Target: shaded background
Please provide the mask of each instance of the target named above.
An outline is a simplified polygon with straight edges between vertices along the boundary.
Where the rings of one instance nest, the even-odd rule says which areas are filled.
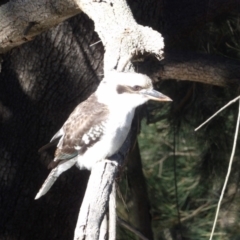
[[[2,72],[0,76],[0,239],[43,239],[72,239],[81,200],[84,194],[88,173],[72,168],[60,177],[46,196],[37,201],[33,199],[48,174],[47,166],[52,157],[51,151],[40,156],[37,150],[50,139],[60,127],[77,104],[87,98],[96,88],[103,76],[102,63],[104,51],[101,43],[89,46],[100,39],[93,30],[93,23],[86,15],[81,14],[38,36],[33,41],[14,49],[3,56]],[[149,126],[143,125],[139,140],[140,149],[142,156],[145,181],[143,177],[139,152],[136,148],[129,157],[129,164],[122,173],[118,180],[124,201],[119,200],[119,215],[141,231],[150,239],[207,239],[213,222],[216,206],[226,172],[232,144],[238,106],[231,107],[198,132],[194,134],[193,129],[228,101],[238,95],[238,85],[222,88],[191,82],[179,82],[172,79],[167,81],[159,81],[156,87],[175,101],[170,105],[156,105],[150,104],[142,110],[141,114],[147,116]],[[240,51],[239,42],[240,30],[239,5],[238,1],[203,1],[199,3],[190,0],[146,1],[129,1],[129,4],[138,23],[149,26],[162,33],[165,39],[166,51],[174,51],[220,55],[230,59],[238,60]],[[231,177],[218,222],[215,239],[239,239],[239,195],[238,191],[239,177],[239,153],[237,152]],[[131,239],[135,237],[121,227],[119,231],[118,239]],[[152,222],[152,233],[150,223]]]

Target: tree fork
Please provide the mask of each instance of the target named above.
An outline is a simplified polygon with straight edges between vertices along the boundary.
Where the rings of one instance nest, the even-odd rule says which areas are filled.
[[[148,53],[155,55],[159,60],[163,58],[163,39],[160,33],[157,32],[148,27],[144,27],[137,24],[125,0],[117,0],[113,2],[107,1],[97,1],[77,0],[80,9],[88,15],[94,22],[95,26],[95,30],[98,34],[105,48],[104,63],[104,73],[106,74],[108,71],[115,70],[121,71],[132,68],[131,59],[141,54]],[[109,200],[112,185],[115,179],[115,174],[117,171],[117,165],[112,164],[110,162],[106,164],[111,168],[110,173],[105,175],[105,168],[101,167],[100,163],[97,163],[91,173],[90,179],[79,215],[77,226],[75,232],[74,240],[87,239],[99,239],[101,224],[108,205],[106,204]],[[127,139],[119,152],[123,152],[114,157],[120,166],[122,163],[133,142]],[[136,132],[131,132],[130,135],[136,139]],[[104,203],[99,206],[99,203],[95,201],[96,199]],[[102,183],[102,178],[103,176],[106,182]],[[114,239],[114,235],[110,238]],[[94,188],[97,184],[97,189]]]
[[[137,57],[142,54],[146,53],[155,55],[159,60],[163,58],[163,49],[164,45],[162,35],[158,32],[153,30],[149,27],[144,27],[136,23],[135,19],[134,19],[130,9],[125,0],[107,1],[99,1],[77,0],[76,1],[80,9],[90,17],[94,22],[95,26],[95,30],[98,34],[106,50],[104,58],[104,71],[116,69],[121,72],[127,64],[129,69],[131,67],[129,62],[133,57]]]

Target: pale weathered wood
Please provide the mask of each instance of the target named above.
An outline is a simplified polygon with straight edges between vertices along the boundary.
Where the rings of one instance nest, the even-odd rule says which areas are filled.
[[[81,207],[78,218],[77,224],[75,230],[74,240],[80,240],[84,239],[93,240],[98,240],[99,238],[100,227],[107,210],[109,201],[109,196],[112,191],[112,186],[116,176],[119,167],[122,166],[124,160],[129,151],[131,145],[136,137],[137,132],[136,127],[133,127],[123,145],[119,151],[119,153],[112,156],[110,160],[101,161],[96,164],[93,169],[90,176],[87,188]]]
[[[101,39],[106,51],[104,58],[104,71],[115,69],[122,71],[127,64],[129,69],[130,67],[129,59],[136,58],[145,53],[149,53],[154,55],[159,59],[163,59],[163,48],[164,46],[163,39],[160,33],[149,27],[145,27],[137,24],[133,17],[132,13],[125,0],[105,1],[76,0],[83,12],[84,12],[95,22],[95,29]]]
[[[76,14],[81,12],[80,6],[84,11],[95,23],[95,28],[99,35],[106,49],[104,61],[105,69],[111,69],[115,67],[122,69],[132,57],[136,58],[141,53],[147,52],[162,58],[163,40],[159,33],[149,28],[138,25],[134,19],[130,10],[125,0],[107,1],[69,0],[40,1],[34,2],[27,0],[18,0],[14,1],[9,1],[4,4],[0,5],[0,53],[4,53],[13,48],[33,39],[37,35],[46,30],[56,25],[66,19]],[[219,86],[225,86],[231,84],[239,84],[239,64],[232,60],[205,55],[182,53],[174,53],[174,52],[165,56],[164,61],[158,63],[158,71],[151,75],[165,80],[170,79],[194,81]]]
[[[48,29],[58,24],[68,18],[77,14],[81,12],[77,4],[72,0],[59,0],[49,1],[41,0],[37,1],[25,0],[17,0],[13,1],[10,1],[0,6],[0,53],[6,52],[12,48],[20,45],[28,41],[32,40],[35,36]]]
[[[109,203],[109,240],[115,240],[116,238],[116,221],[117,217],[116,210],[116,183],[114,180],[113,184],[112,189],[110,196]]]
[[[159,59],[163,59],[163,47],[164,45],[162,35],[148,27],[144,27],[136,23],[130,10],[125,0],[102,1],[76,0],[80,9],[84,12],[94,21],[95,29],[99,36],[105,48],[104,63],[104,73],[110,70],[116,69],[119,71],[129,70],[132,66],[130,59],[135,58],[145,53],[153,54]],[[110,194],[117,170],[117,165],[109,163],[97,163],[92,170],[88,185],[82,206],[80,211],[74,239],[77,240],[84,239],[99,240],[100,226],[107,208]],[[132,141],[126,140],[121,150],[124,153],[116,155],[114,158],[120,166],[131,145]],[[114,240],[116,236],[116,232],[115,228],[116,222],[116,213],[114,209],[114,213],[112,213],[111,228],[109,233],[109,237]],[[110,207],[113,211],[113,206]]]
[[[93,240],[93,239],[98,240],[100,232],[100,227],[102,222],[108,206],[108,202],[110,193],[112,189],[112,185],[114,181],[118,169],[118,165],[116,162],[104,161],[96,163],[91,172],[91,176],[90,176],[87,188],[83,202],[81,207],[77,224],[75,231],[74,240],[86,239]]]
[[[105,214],[103,220],[101,224],[100,231],[99,240],[107,240],[108,236],[108,225],[107,214]]]

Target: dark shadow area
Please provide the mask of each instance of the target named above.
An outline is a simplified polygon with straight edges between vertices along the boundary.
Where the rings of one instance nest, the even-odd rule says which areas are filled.
[[[80,171],[74,167],[65,173],[61,175],[47,195],[36,201],[35,196],[48,174],[47,165],[52,159],[52,154],[46,153],[39,155],[37,151],[43,144],[47,143],[64,122],[77,104],[85,99],[95,90],[100,79],[102,56],[102,46],[88,47],[91,43],[97,39],[96,33],[93,33],[93,25],[83,14],[62,23],[54,29],[37,37],[34,41],[28,43],[3,56],[2,72],[0,74],[0,105],[8,111],[8,115],[2,111],[0,131],[0,239],[22,239],[26,240],[39,239],[53,239],[60,240],[72,239],[80,205],[84,194],[89,173],[84,171]],[[78,36],[83,36],[80,41]]]

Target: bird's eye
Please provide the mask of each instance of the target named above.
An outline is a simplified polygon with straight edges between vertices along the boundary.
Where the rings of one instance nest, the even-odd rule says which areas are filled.
[[[135,91],[139,91],[143,88],[141,86],[135,85],[134,87],[133,85],[133,90]]]

